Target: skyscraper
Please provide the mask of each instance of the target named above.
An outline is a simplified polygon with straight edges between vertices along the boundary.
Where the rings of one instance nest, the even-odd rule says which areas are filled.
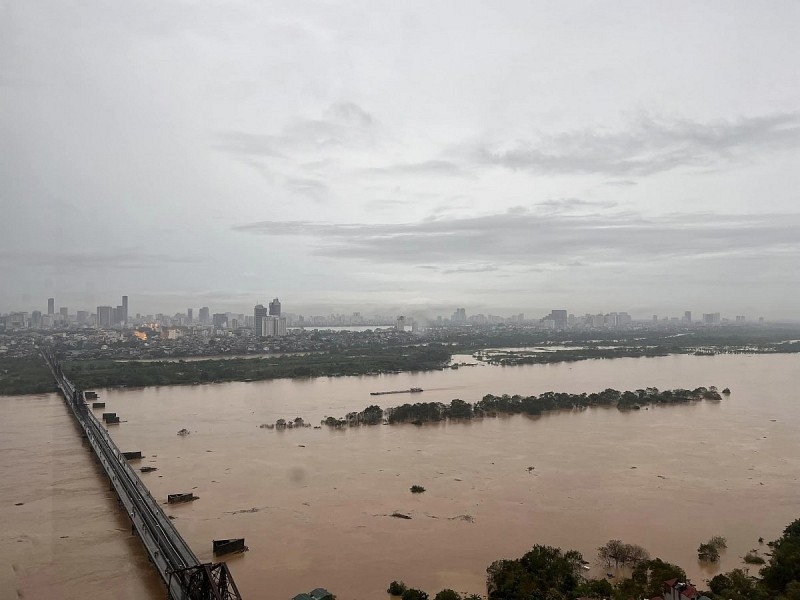
[[[60,319],[60,320],[64,322],[68,321],[68,307],[60,307],[59,311]]]
[[[263,305],[259,304],[254,307],[254,335],[257,337],[264,337],[268,335],[265,328],[265,319],[267,316],[267,309]]]
[[[121,309],[119,317],[120,322],[126,327],[128,323],[128,296],[123,294],[122,299]]]
[[[193,310],[192,308],[188,308],[187,311],[188,323],[191,324],[192,324],[193,318]]]
[[[52,315],[55,313],[55,309],[54,298],[49,298],[48,301],[48,313],[46,314]]]
[[[281,316],[281,304],[278,298],[274,298],[272,302],[269,303],[269,316]]]
[[[201,325],[209,325],[209,307],[201,307],[199,310],[199,320]]]
[[[97,306],[97,324],[98,328],[109,328],[112,326],[114,309],[110,306]]]

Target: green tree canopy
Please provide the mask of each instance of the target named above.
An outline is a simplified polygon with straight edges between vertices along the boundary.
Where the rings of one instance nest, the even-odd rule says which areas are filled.
[[[494,561],[487,570],[487,587],[490,600],[517,600],[521,598],[551,598],[558,600],[569,595],[577,588],[579,581],[577,573],[582,560],[581,554],[576,551],[563,552],[560,548],[537,545],[519,559]]]
[[[773,551],[768,564],[761,571],[763,585],[774,594],[782,594],[787,591],[789,584],[793,582],[800,582],[800,518],[786,527],[781,538],[771,543]]]

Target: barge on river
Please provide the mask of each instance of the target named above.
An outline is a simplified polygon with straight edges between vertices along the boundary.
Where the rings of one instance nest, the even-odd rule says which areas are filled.
[[[382,391],[374,392],[370,392],[370,395],[374,396],[391,394],[412,393],[419,393],[423,392],[423,389],[418,387],[413,387],[406,390]]]

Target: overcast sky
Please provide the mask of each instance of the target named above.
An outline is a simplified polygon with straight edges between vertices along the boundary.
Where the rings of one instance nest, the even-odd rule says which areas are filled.
[[[352,2],[0,0],[0,311],[45,309],[47,296],[73,311],[130,298],[130,312],[173,312],[207,304],[213,311],[250,312],[254,303],[279,296],[289,312],[376,311],[449,315],[456,306],[492,314],[524,311],[530,318],[559,307],[578,314],[626,310],[637,316],[693,311],[800,318],[800,52],[799,2],[699,2],[375,1]]]

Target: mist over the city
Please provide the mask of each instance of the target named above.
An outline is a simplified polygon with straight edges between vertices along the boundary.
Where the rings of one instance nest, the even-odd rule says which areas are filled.
[[[281,2],[187,3],[4,2],[0,8],[0,180],[0,312],[41,310],[46,298],[56,296],[63,306],[91,309],[129,293],[142,314],[183,310],[190,305],[243,313],[279,294],[301,313],[448,314],[458,305],[479,312],[543,314],[562,305],[579,314],[621,310],[638,317],[687,311],[798,319],[800,88],[796,79],[798,5],[786,1],[765,9],[751,2],[707,3],[574,2],[558,8],[538,2],[466,3]]]

